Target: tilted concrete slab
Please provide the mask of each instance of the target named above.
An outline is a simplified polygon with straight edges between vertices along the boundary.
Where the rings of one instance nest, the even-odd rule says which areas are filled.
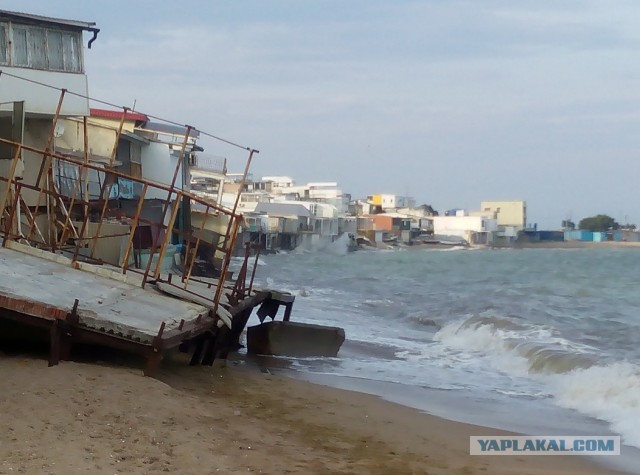
[[[34,308],[45,307],[58,309],[66,313],[71,312],[75,298],[79,301],[78,307],[79,325],[98,331],[115,334],[144,343],[150,343],[157,334],[164,321],[165,332],[178,328],[181,321],[190,322],[208,314],[209,309],[204,306],[170,297],[149,286],[144,289],[124,280],[116,280],[97,272],[74,269],[69,260],[61,256],[49,259],[6,248],[0,248],[0,296],[4,295],[14,299],[22,299],[35,303]],[[22,312],[29,313],[27,308],[22,308]]]

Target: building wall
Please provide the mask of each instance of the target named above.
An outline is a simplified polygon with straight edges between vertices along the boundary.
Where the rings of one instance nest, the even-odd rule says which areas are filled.
[[[357,233],[357,219],[354,217],[339,217],[338,220],[338,227],[339,225],[338,232],[341,233]]]
[[[9,140],[13,140],[13,134],[12,119],[11,115],[6,117],[0,117],[0,138]],[[11,159],[15,152],[14,148],[10,145],[5,145],[4,143],[0,143],[0,160],[5,159]]]
[[[145,179],[166,185],[170,185],[178,162],[178,158],[171,155],[168,144],[152,142],[149,145],[142,148],[141,158],[142,166],[142,175]],[[168,193],[153,187],[149,187],[144,199],[166,199]],[[182,178],[182,173],[178,172],[175,184],[176,188],[181,189],[183,185]]]
[[[45,149],[47,142],[52,122],[50,119],[27,119],[25,122],[24,141],[25,145],[40,149]],[[42,154],[27,151],[23,151],[23,161],[24,165],[23,182],[34,186],[42,163]],[[25,201],[28,206],[35,206],[38,196],[38,192],[33,190],[23,189],[21,193]],[[45,205],[44,197],[41,201],[41,205]]]
[[[396,196],[393,194],[373,194],[370,200],[374,206],[380,206],[383,210],[390,208],[396,208]]]
[[[372,215],[373,229],[379,231],[393,231],[393,219],[391,216],[379,215]]]
[[[61,93],[58,89],[54,89],[11,77],[3,73],[0,84],[0,111],[12,111],[12,101],[25,101],[25,111],[28,115],[33,114],[54,115],[56,110]],[[41,82],[59,88],[63,88],[85,96],[88,96],[88,85],[87,76],[83,74],[56,72],[2,66],[3,71],[30,80]],[[88,99],[79,97],[71,94],[66,94],[60,112],[62,116],[89,116],[89,104]]]
[[[526,225],[526,201],[483,201],[481,204],[481,212],[495,212],[497,217],[497,224],[500,226],[514,226],[522,230]]]
[[[89,154],[105,158],[110,158],[112,154],[117,134],[115,129],[97,124],[92,121],[87,123],[87,132],[89,147]],[[55,142],[56,146],[84,153],[84,127],[83,122],[75,119],[61,119],[59,122],[63,131],[61,136],[55,138]]]
[[[279,191],[293,186],[293,178],[286,176],[265,176],[261,178],[261,182],[265,184],[265,187],[260,189],[265,189],[268,191],[276,193]]]
[[[115,131],[119,128],[120,123],[120,119],[110,119],[98,117],[92,117],[88,119],[88,122],[94,125],[111,129]],[[136,120],[124,120],[122,130],[124,132],[128,132],[133,133],[135,128]]]
[[[565,241],[593,241],[593,237],[594,233],[590,231],[580,230],[572,230],[570,231],[565,231],[564,235]]]
[[[476,232],[492,232],[497,230],[498,226],[496,220],[485,218],[481,216],[437,216],[433,218],[433,228],[434,234],[450,235],[461,235],[460,232],[465,232],[469,231]]]

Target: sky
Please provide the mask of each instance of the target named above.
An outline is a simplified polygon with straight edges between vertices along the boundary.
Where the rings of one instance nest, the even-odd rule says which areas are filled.
[[[178,122],[258,150],[251,168],[255,179],[265,175],[288,175],[300,184],[312,181],[336,181],[355,198],[377,193],[408,195],[441,211],[453,208],[477,210],[485,200],[527,200],[528,221],[546,229],[558,229],[563,219],[579,220],[600,213],[640,226],[640,60],[640,2],[633,0],[420,0],[235,0],[231,1],[81,0],[0,0],[0,9],[95,22],[101,31],[91,50],[84,50],[90,96]],[[207,138],[203,143],[207,153],[228,157],[230,172],[243,170],[247,152]]]

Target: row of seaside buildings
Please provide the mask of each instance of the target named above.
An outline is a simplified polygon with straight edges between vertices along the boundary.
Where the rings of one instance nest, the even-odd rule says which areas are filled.
[[[240,185],[239,175],[204,169],[200,163],[191,169],[191,190],[229,207],[241,185],[240,208],[245,216],[245,240],[260,240],[264,248],[269,250],[317,247],[335,240],[344,234],[365,238],[373,244],[390,243],[416,244],[437,242],[488,245],[501,243],[510,244],[526,229],[526,203],[522,201],[483,201],[478,211],[469,212],[459,209],[448,210],[442,216],[429,205],[416,206],[416,201],[410,197],[391,194],[373,194],[361,199],[352,199],[351,195],[343,192],[337,182],[313,182],[298,186],[289,176],[265,176],[258,180],[251,179]]]
[[[527,224],[527,206],[524,200],[504,201],[482,201],[478,210],[449,209],[440,214],[429,205],[417,205],[412,197],[389,194],[374,194],[362,199],[352,199],[351,195],[343,192],[337,182],[313,182],[298,186],[289,176],[265,176],[258,180],[251,179],[244,184],[239,205],[245,217],[244,237],[246,241],[260,240],[266,250],[292,249],[300,246],[310,248],[333,241],[344,234],[364,237],[373,244],[407,244],[436,243],[497,246],[508,246],[521,243],[572,241],[598,242],[611,241],[640,242],[640,234],[634,229],[624,229],[596,232],[569,227],[561,230],[539,230],[537,224]],[[230,206],[240,186],[238,174],[228,174],[204,169],[201,162],[191,169],[191,190],[208,197],[226,206]]]
[[[126,109],[91,107],[88,79],[84,69],[84,39],[89,48],[97,39],[99,30],[94,23],[58,19],[0,10],[0,139],[24,144],[22,163],[41,163],[42,157],[27,148],[48,149],[57,154],[89,162],[99,167],[86,178],[78,199],[100,203],[112,168],[132,177],[189,190],[217,206],[238,210],[244,217],[240,242],[260,242],[265,250],[311,248],[334,241],[343,235],[365,238],[373,243],[461,242],[484,245],[509,244],[523,238],[530,240],[562,240],[572,235],[547,234],[527,225],[526,203],[522,201],[485,201],[474,212],[452,209],[440,214],[427,205],[417,206],[413,198],[391,194],[373,194],[362,199],[354,199],[334,182],[322,182],[297,185],[290,176],[267,176],[254,180],[250,175],[229,173],[228,168],[241,168],[222,156],[206,153],[201,144],[198,129],[155,120],[144,114]],[[109,200],[118,202],[122,209],[142,201],[141,218],[150,222],[162,221],[168,194],[160,189],[144,190],[140,182],[120,176],[108,183]],[[119,262],[123,236],[127,235],[129,223],[109,215],[109,222],[100,224],[114,239],[102,239],[96,254],[107,262]],[[0,177],[18,174],[27,185],[40,179],[38,165],[10,171],[14,147],[0,141]],[[174,203],[179,210],[175,226],[188,226],[201,222],[203,231],[220,232],[225,223],[204,226],[206,212],[191,203]],[[78,181],[75,168],[56,161],[54,181],[60,195],[71,196],[70,184]],[[141,257],[160,232],[151,225],[146,233],[136,237]],[[25,192],[25,207],[35,212],[41,203],[35,193]],[[6,195],[0,182],[0,196]]]
[[[40,150],[44,149],[102,167],[87,177],[78,199],[100,203],[111,169],[140,179],[190,190],[214,204],[230,209],[236,208],[245,216],[241,242],[258,241],[268,250],[314,247],[332,241],[343,235],[362,236],[373,242],[415,242],[443,237],[479,244],[513,240],[526,226],[526,204],[522,201],[481,203],[479,211],[469,213],[453,209],[440,216],[428,205],[419,206],[409,197],[390,194],[374,194],[363,199],[353,199],[334,182],[295,184],[292,178],[284,176],[263,177],[258,180],[239,174],[229,173],[228,169],[240,169],[241,165],[203,150],[198,129],[158,120],[127,108],[104,107],[102,102],[91,103],[89,92],[89,81],[84,68],[84,56],[98,38],[99,30],[94,23],[45,17],[0,10],[0,138]],[[109,200],[116,200],[123,209],[137,202],[143,192],[141,183],[121,176],[108,184]],[[144,190],[142,218],[150,222],[161,220],[167,194],[161,190]],[[72,194],[71,184],[77,182],[76,169],[61,162],[55,162],[55,185],[62,197]],[[21,152],[24,163],[37,164],[15,171],[27,186],[39,179],[41,156],[25,147]],[[176,222],[178,226],[190,226],[203,210],[189,204],[182,204]],[[8,177],[14,148],[9,144],[0,142],[0,176]],[[118,221],[117,216],[110,216],[106,227],[113,235],[126,234],[127,223]],[[25,192],[25,206],[34,211],[40,204],[35,193]],[[158,230],[151,226],[146,236],[138,240],[149,246]],[[107,250],[98,250],[98,254],[121,252],[116,237]],[[184,149],[188,157],[181,160],[180,153]]]

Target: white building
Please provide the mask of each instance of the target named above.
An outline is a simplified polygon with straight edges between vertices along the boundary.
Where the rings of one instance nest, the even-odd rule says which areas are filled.
[[[3,73],[0,80],[0,111],[11,112],[15,101],[24,101],[24,110],[27,115],[32,114],[54,115],[60,96],[60,90],[39,86],[32,81],[42,83],[59,88],[64,88],[77,94],[88,96],[88,82],[85,74],[83,50],[83,32],[88,30],[92,35],[87,44],[89,49],[97,37],[99,30],[92,22],[65,20],[34,15],[0,10],[0,67]],[[65,96],[60,112],[62,116],[82,116],[89,115],[88,98],[70,94]]]
[[[498,225],[502,228],[515,228],[516,232],[525,228],[527,223],[526,202],[522,200],[517,200],[515,201],[484,201],[480,203],[481,211],[495,213],[497,218]]]
[[[289,193],[289,188],[294,187],[294,181],[291,177],[287,176],[263,176],[260,181],[255,184],[257,188],[274,194],[278,194]]]
[[[84,67],[83,33],[87,30],[91,35],[87,44],[90,48],[100,30],[93,23],[52,18],[0,10],[0,120],[0,138],[16,142],[39,149],[46,149],[55,114],[62,97],[59,113],[59,117],[89,116],[88,82]],[[34,185],[38,178],[42,162],[42,155],[23,150],[16,175],[23,178],[25,184]],[[3,159],[13,158],[14,148],[0,143],[0,175],[8,176],[7,165],[12,161]],[[31,206],[36,204],[38,193],[25,190],[23,196],[27,205]],[[63,95],[62,89],[76,93]]]
[[[494,234],[498,229],[497,220],[488,218],[481,216],[468,216],[466,213],[459,211],[456,216],[436,216],[432,218],[434,237],[455,237],[463,239],[471,244],[490,244]]]
[[[412,197],[396,195],[397,194],[375,194],[367,197],[368,200],[373,206],[380,207],[383,211],[388,210],[402,208],[411,208],[415,207],[415,201]]]

